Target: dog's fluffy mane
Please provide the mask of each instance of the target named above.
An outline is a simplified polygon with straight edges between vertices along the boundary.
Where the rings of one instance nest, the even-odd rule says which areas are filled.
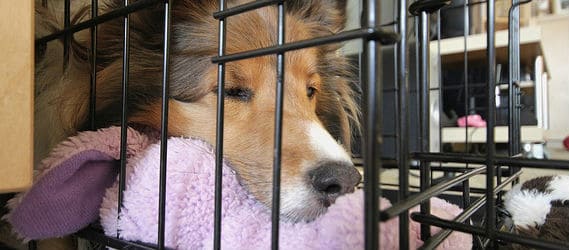
[[[70,60],[64,70],[62,39],[49,43],[37,53],[36,85],[36,133],[47,134],[47,141],[36,142],[36,149],[43,158],[46,149],[79,130],[86,129],[88,120],[90,68],[90,40],[89,29],[74,34],[71,43]],[[172,99],[183,102],[194,102],[213,90],[201,83],[206,69],[212,66],[211,57],[217,54],[217,32],[218,22],[211,14],[218,9],[217,1],[205,0],[172,1],[172,29],[170,75],[170,95]],[[128,112],[131,116],[130,120],[143,123],[145,115],[152,111],[148,109],[149,105],[160,101],[161,95],[163,32],[163,8],[162,3],[130,14],[130,50]],[[359,130],[359,111],[357,101],[358,88],[353,80],[350,65],[338,51],[341,45],[318,46],[319,55],[318,70],[323,83],[317,98],[317,114],[327,130],[349,150],[353,132]],[[123,18],[118,18],[98,26],[96,126],[103,127],[120,122],[123,37]],[[287,13],[299,17],[310,26],[314,38],[336,33],[344,29],[346,0],[293,0],[284,2]],[[50,1],[48,8],[37,8],[36,37],[41,37],[62,28],[62,13],[54,12],[57,2]],[[73,2],[72,24],[90,19],[90,6],[83,1]],[[119,0],[100,1],[99,15],[123,6],[123,1]],[[276,33],[270,42],[252,45],[258,48],[275,44]],[[240,4],[244,1],[229,1],[229,6]],[[239,45],[228,42],[228,50]],[[244,16],[229,17],[228,21],[239,18],[248,18]]]

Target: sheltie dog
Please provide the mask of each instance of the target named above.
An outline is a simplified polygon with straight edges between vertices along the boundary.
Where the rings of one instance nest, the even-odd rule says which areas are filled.
[[[309,221],[326,211],[338,196],[353,191],[361,177],[352,164],[350,151],[353,132],[359,129],[358,89],[352,78],[348,61],[339,51],[341,45],[335,44],[290,51],[284,53],[284,97],[282,147],[281,215],[293,221]],[[218,22],[211,14],[219,9],[218,0],[174,0],[172,4],[172,13],[168,135],[200,138],[214,145],[216,136],[217,66],[211,61],[218,51]],[[275,119],[276,68],[276,54],[227,63],[225,76],[224,155],[237,172],[247,190],[264,204],[270,206],[272,193],[273,139]],[[87,129],[90,87],[90,33],[87,29],[72,35],[68,63],[63,60],[63,37],[38,49],[36,57],[36,158],[41,159],[52,146],[76,132]],[[128,83],[128,124],[160,129],[164,15],[163,4],[155,5],[130,14],[130,45]],[[120,123],[121,111],[121,87],[123,67],[123,17],[98,25],[96,76],[96,126],[100,128]],[[346,18],[346,0],[289,0],[285,2],[285,41],[292,42],[335,34],[344,29]],[[226,18],[226,54],[230,54],[277,45],[277,6],[271,6]],[[38,0],[36,20],[36,37],[42,37],[62,28],[63,1],[50,1],[43,8]],[[72,1],[72,25],[90,19],[90,0]],[[123,0],[99,0],[99,15],[123,7]],[[228,7],[246,3],[240,0],[229,0]]]

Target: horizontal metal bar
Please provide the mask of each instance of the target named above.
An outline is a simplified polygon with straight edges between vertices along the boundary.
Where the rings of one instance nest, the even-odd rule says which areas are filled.
[[[465,173],[443,182],[436,184],[425,190],[409,197],[403,201],[385,210],[381,211],[380,216],[380,221],[385,221],[390,219],[396,216],[402,212],[409,209],[414,206],[432,197],[441,193],[467,179],[486,170],[486,167],[478,167],[480,168],[473,169],[469,172]]]
[[[473,203],[454,219],[453,221],[462,223],[469,218],[481,208],[485,205],[486,201],[486,196],[482,196]],[[438,233],[425,242],[419,249],[434,249],[452,233],[452,230],[448,229],[444,229],[446,230],[442,230]],[[507,179],[499,185],[494,189],[494,195],[501,191],[509,184],[519,177],[522,172],[520,171],[515,174]]]
[[[419,1],[416,1],[412,3],[409,7],[409,13],[413,14],[413,15],[417,16],[421,15],[421,12],[430,13],[432,13],[451,3],[451,0],[423,0]]]
[[[154,250],[157,246],[147,243],[136,242],[123,240],[118,238],[111,237],[104,234],[101,229],[93,228],[91,226],[81,230],[74,234],[75,235],[80,238],[99,243],[112,248],[119,249],[143,249]]]
[[[390,44],[396,42],[399,37],[397,33],[380,29],[369,29],[363,28],[361,29],[357,29],[341,32],[333,35],[289,43],[278,46],[267,47],[249,51],[221,56],[213,57],[212,60],[213,63],[224,63],[272,54],[283,53],[287,51],[300,49],[345,41],[354,39],[363,38],[371,40],[378,40],[383,44]]]
[[[281,3],[284,1],[282,0],[257,0],[259,1],[255,1],[244,4],[239,5],[225,10],[219,11],[213,13],[213,17],[216,19],[221,19],[225,18],[246,12],[264,7],[275,4]]]
[[[111,20],[115,18],[121,17],[137,11],[157,3],[162,2],[159,0],[139,0],[129,5],[126,7],[120,8],[98,16],[86,21],[77,24],[43,37],[36,39],[35,43],[36,45],[46,43],[53,40],[57,39],[65,35],[77,32]]]
[[[495,165],[531,168],[558,169],[565,170],[569,170],[569,161],[559,160],[524,159],[523,158],[495,157],[494,161]],[[450,162],[461,163],[486,164],[486,158],[482,156],[477,156],[465,154],[449,153],[413,153],[413,159],[434,162]]]
[[[507,242],[515,243],[530,247],[533,247],[539,249],[569,249],[569,244],[565,242],[559,242],[547,241],[539,239],[524,237],[520,236],[520,235],[493,230],[493,232],[495,239]],[[486,229],[461,223],[441,219],[431,215],[425,215],[418,213],[412,213],[411,218],[417,222],[424,223],[439,227],[482,236],[487,236]]]
[[[488,2],[485,0],[481,1],[476,1],[470,2],[466,4],[453,5],[449,5],[443,8],[449,10],[451,9],[464,8],[465,8],[473,6],[483,4]]]

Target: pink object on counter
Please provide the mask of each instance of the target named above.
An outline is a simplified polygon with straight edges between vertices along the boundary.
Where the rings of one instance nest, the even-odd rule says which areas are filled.
[[[482,118],[480,115],[476,114],[474,115],[470,115],[461,117],[457,119],[457,123],[459,127],[486,127],[486,121],[482,119]]]

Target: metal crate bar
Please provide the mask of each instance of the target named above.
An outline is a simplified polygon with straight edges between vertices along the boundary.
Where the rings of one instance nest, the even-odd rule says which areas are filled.
[[[486,204],[486,197],[484,196],[477,199],[476,201],[465,208],[462,213],[457,216],[453,221],[463,223],[469,218],[476,212]],[[444,229],[426,241],[420,249],[434,249],[452,233],[452,230],[448,229]],[[494,189],[494,194],[501,192],[508,184],[512,183],[520,176],[522,172],[518,172],[504,181]]]
[[[64,67],[64,69],[68,67],[67,66],[69,61],[69,54],[72,35],[70,34],[66,34],[63,41],[64,57],[63,63]],[[71,24],[71,1],[69,0],[65,0],[64,3],[64,29],[67,29]]]
[[[271,248],[274,250],[279,250],[279,229],[280,207],[280,196],[281,174],[281,165],[283,118],[283,108],[285,76],[284,67],[284,52],[277,53],[276,78],[276,92],[275,115],[274,142],[273,175],[272,182],[272,199],[271,222]],[[285,42],[285,12],[284,5],[281,1],[278,5],[278,11],[277,30],[278,34],[277,41],[277,46],[282,46]]]
[[[373,34],[380,21],[380,6],[377,1],[367,0],[363,2],[363,12],[362,25],[363,29],[356,31],[353,38],[360,36],[364,38],[362,46],[363,46],[361,74],[363,95],[362,100],[362,108],[364,112],[363,123],[363,133],[362,150],[364,162],[364,218],[365,250],[374,250],[378,249],[379,243],[379,232],[378,219],[379,199],[381,192],[378,186],[379,182],[379,174],[381,170],[381,163],[376,155],[380,155],[381,150],[381,140],[377,140],[381,133],[382,115],[381,110],[378,106],[378,100],[382,100],[381,63],[381,59],[380,42],[375,40]],[[335,42],[342,41],[341,37],[347,37],[346,33],[341,33],[336,36],[329,38],[328,42]],[[314,41],[319,40],[326,41],[326,38],[314,39]],[[323,44],[319,42],[315,44]]]
[[[97,228],[93,226],[91,226],[77,232],[74,235],[87,240],[104,244],[105,246],[117,249],[129,249],[148,250],[152,250],[156,249],[156,246],[152,244],[137,242],[128,241],[117,238],[111,237],[105,235],[102,229]]]
[[[275,4],[280,4],[285,1],[283,0],[260,0],[256,1],[250,2],[237,6],[213,13],[213,17],[216,19],[223,19],[232,16],[240,14],[246,12],[264,7]]]
[[[495,200],[493,191],[494,187],[494,179],[496,178],[495,165],[494,160],[496,156],[495,139],[494,129],[495,125],[495,97],[496,75],[495,35],[495,0],[488,0],[486,11],[487,17],[487,48],[486,52],[487,62],[487,109],[486,145],[487,151],[485,162],[488,170],[486,172],[486,197],[487,201],[486,206],[486,229],[485,227],[486,236],[490,241],[489,248],[496,248],[495,240],[496,218]]]
[[[130,38],[129,15],[124,16],[123,33],[123,67],[121,89],[122,87],[122,97],[121,120],[120,157],[119,187],[118,201],[117,216],[120,217],[120,214],[124,197],[124,193],[126,182],[126,172],[127,150],[127,129],[128,123],[127,119],[128,109],[128,92],[129,70]],[[124,0],[124,6],[128,7],[128,0]],[[121,235],[117,229],[117,231],[117,238]],[[117,224],[119,220],[117,217]]]
[[[89,130],[96,130],[95,120],[96,114],[96,95],[97,61],[97,40],[98,34],[96,25],[91,27],[90,34],[91,44],[90,65],[91,69],[90,82],[90,90],[89,94],[90,98],[89,105]],[[91,19],[97,18],[98,13],[98,0],[91,0]]]
[[[487,237],[487,233],[485,229],[479,227],[468,225],[462,223],[445,220],[431,215],[425,215],[418,213],[412,213],[411,218],[416,221],[423,223],[427,223],[434,226],[445,228],[480,236]],[[569,249],[569,244],[565,242],[555,242],[537,239],[534,238],[520,237],[520,235],[493,230],[493,234],[496,240],[520,244],[539,249]]]
[[[528,159],[520,158],[498,157],[494,157],[494,164],[504,166],[510,166],[532,168],[557,169],[564,170],[569,170],[569,161],[561,160],[546,160]],[[412,158],[419,160],[427,160],[433,162],[446,162],[465,163],[484,164],[486,163],[485,158],[481,156],[452,153],[413,153]]]
[[[381,211],[380,216],[381,221],[385,221],[390,219],[394,217],[416,205],[428,199],[441,193],[465,180],[470,178],[475,175],[479,174],[486,170],[486,167],[479,167],[468,172],[455,177],[446,181],[436,184],[425,190],[422,190],[421,193],[416,194],[409,197],[405,200],[385,210]]]
[[[362,28],[341,32],[333,35],[289,43],[284,44],[280,46],[273,46],[239,53],[216,57],[212,58],[212,63],[228,62],[240,60],[272,54],[283,53],[287,51],[294,50],[340,42],[361,38],[369,40],[377,40],[383,44],[394,44],[400,37],[395,33],[375,28]]]
[[[162,0],[139,0],[122,8],[114,10],[86,21],[82,22],[59,31],[54,32],[50,34],[35,40],[36,45],[48,42],[59,38],[68,34],[74,33],[82,30],[87,29],[99,24],[106,22],[115,18],[122,17],[131,13],[141,10],[145,8],[153,5],[160,2]]]
[[[395,90],[397,91],[396,100],[396,108],[399,119],[395,119],[396,125],[396,134],[397,160],[399,168],[399,185],[398,200],[404,200],[410,195],[409,188],[409,180],[408,175],[410,166],[409,153],[409,135],[410,117],[408,109],[409,103],[409,87],[407,69],[409,65],[408,61],[407,24],[407,0],[399,0],[397,4],[397,31],[400,35],[400,39],[396,45],[396,53],[397,69],[396,78],[397,84]],[[399,215],[399,221],[400,249],[409,249],[409,220],[408,211],[405,211]],[[382,137],[386,138],[385,133]]]
[[[426,10],[422,10],[417,17],[418,23],[417,36],[419,40],[418,46],[419,50],[419,62],[418,66],[419,70],[418,74],[419,106],[419,147],[420,152],[430,152],[430,108],[430,89],[430,53],[429,46],[430,27],[429,14]],[[420,161],[420,185],[422,193],[427,191],[431,185],[431,163],[426,161]],[[421,224],[421,239],[426,241],[430,236],[430,227],[425,224]],[[420,209],[421,213],[430,214],[430,199],[426,199],[421,202]],[[405,212],[405,216],[407,217],[409,213]],[[419,1],[414,3],[420,3]]]
[[[225,90],[224,92],[225,80],[225,63],[219,61],[218,65],[217,86],[217,106],[216,129],[216,140],[215,181],[214,214],[214,229],[213,248],[217,250],[221,248],[220,244],[221,240],[221,225],[222,185],[223,163],[223,148],[224,114],[224,98]],[[218,48],[218,56],[222,56],[225,54],[226,44],[226,19],[219,19]],[[226,8],[226,0],[219,0],[219,10],[222,11]]]
[[[165,247],[165,231],[166,197],[167,164],[168,120],[169,88],[169,71],[170,53],[171,31],[171,4],[170,0],[164,0],[164,16],[163,51],[162,74],[162,97],[160,143],[160,164],[159,197],[158,229],[158,249],[163,250]]]
[[[465,99],[464,97],[465,108],[464,111],[465,117],[465,121],[468,125],[469,115],[476,107],[470,107],[470,91],[471,85],[468,78],[468,69],[469,71],[468,62],[468,48],[469,22],[469,5],[468,7],[469,0],[465,0],[463,6],[464,23],[463,30],[464,31],[463,42],[464,49],[463,54],[463,66],[464,76],[463,80],[464,82],[463,87]],[[470,146],[469,138],[468,133],[468,129],[465,129],[464,133],[465,137],[465,153],[467,153]],[[485,86],[485,83],[480,84]]]
[[[517,95],[519,90],[518,82],[520,81],[520,72],[519,43],[520,39],[519,34],[519,9],[514,6],[519,6],[519,0],[513,0],[509,13],[508,36],[508,118],[509,122],[508,131],[508,148],[510,156],[520,153],[521,149],[519,136],[520,132],[519,116],[517,116],[517,107],[519,104],[519,99]]]

